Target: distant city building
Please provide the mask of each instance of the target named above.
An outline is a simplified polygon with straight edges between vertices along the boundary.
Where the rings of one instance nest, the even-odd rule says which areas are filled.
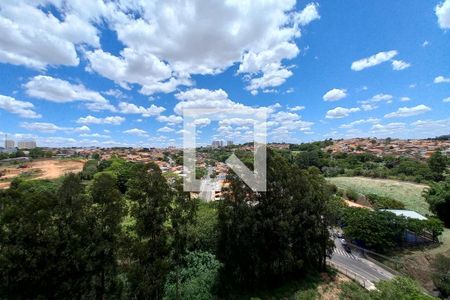
[[[20,141],[22,142],[18,142],[18,148],[21,149],[32,149],[36,148],[36,142],[34,141]]]
[[[15,141],[13,140],[5,140],[5,149],[13,149],[15,146]]]
[[[234,142],[230,140],[228,141],[227,142],[227,146],[231,146],[234,145]]]
[[[223,141],[219,140],[215,141],[212,142],[212,147],[216,148],[221,147],[223,147]]]

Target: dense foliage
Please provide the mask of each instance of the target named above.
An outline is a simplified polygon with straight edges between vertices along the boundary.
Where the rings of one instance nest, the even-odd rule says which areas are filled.
[[[424,196],[426,200],[430,206],[430,210],[438,216],[444,223],[446,227],[450,227],[450,178],[446,179],[448,180],[437,183],[432,183],[430,188],[425,191]]]
[[[408,230],[419,235],[430,235],[432,239],[436,239],[443,231],[443,226],[441,222],[433,217],[426,220],[419,220],[402,217],[386,211],[373,211],[363,208],[344,208],[342,219],[345,234],[348,238],[361,246],[381,252],[385,252],[397,246],[402,245],[404,238],[405,231]]]
[[[324,180],[316,169],[302,170],[282,158],[269,151],[267,168],[267,193],[254,193],[235,175],[230,175],[231,185],[230,190],[225,199],[219,206],[219,238],[218,257],[224,265],[221,273],[222,283],[227,284],[229,288],[242,290],[274,285],[294,274],[303,273],[310,269],[323,269],[325,265],[325,258],[332,249],[329,237],[328,224],[328,217],[331,213],[327,204],[331,198],[331,194]]]

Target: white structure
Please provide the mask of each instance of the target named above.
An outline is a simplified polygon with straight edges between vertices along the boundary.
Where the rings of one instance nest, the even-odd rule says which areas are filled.
[[[223,147],[223,141],[219,140],[215,141],[212,142],[212,147],[216,148],[219,147]]]
[[[5,149],[13,149],[15,146],[15,141],[13,140],[5,140]]]
[[[385,211],[393,213],[398,216],[400,216],[413,219],[423,220],[427,220],[427,218],[418,213],[414,211],[408,210],[390,209],[380,209],[380,211]]]
[[[20,141],[22,142],[18,142],[18,148],[21,149],[32,149],[36,148],[36,142],[34,141]]]

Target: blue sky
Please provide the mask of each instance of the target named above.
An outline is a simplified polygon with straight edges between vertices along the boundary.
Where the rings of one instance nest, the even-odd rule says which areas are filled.
[[[0,133],[7,133],[14,140],[36,140],[40,146],[182,146],[183,108],[224,108],[253,113],[261,109],[268,113],[268,141],[297,143],[328,138],[373,137],[425,138],[450,133],[450,1],[319,1],[315,2],[287,0],[259,1],[120,1],[112,2],[94,1],[32,0],[13,1],[8,0],[0,2]],[[198,142],[208,145],[214,138],[242,142],[252,140],[252,128],[243,118],[217,120],[198,115]]]

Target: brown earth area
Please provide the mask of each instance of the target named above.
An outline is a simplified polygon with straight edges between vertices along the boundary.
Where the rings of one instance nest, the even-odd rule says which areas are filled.
[[[4,174],[0,179],[3,179],[5,181],[0,182],[0,188],[8,188],[11,180],[18,176],[22,174],[32,174],[31,177],[33,179],[54,179],[59,177],[67,173],[72,172],[76,173],[80,172],[83,168],[85,160],[59,160],[49,159],[47,160],[38,160],[30,162],[25,162],[20,165],[13,165],[5,167],[0,167],[0,173]]]

